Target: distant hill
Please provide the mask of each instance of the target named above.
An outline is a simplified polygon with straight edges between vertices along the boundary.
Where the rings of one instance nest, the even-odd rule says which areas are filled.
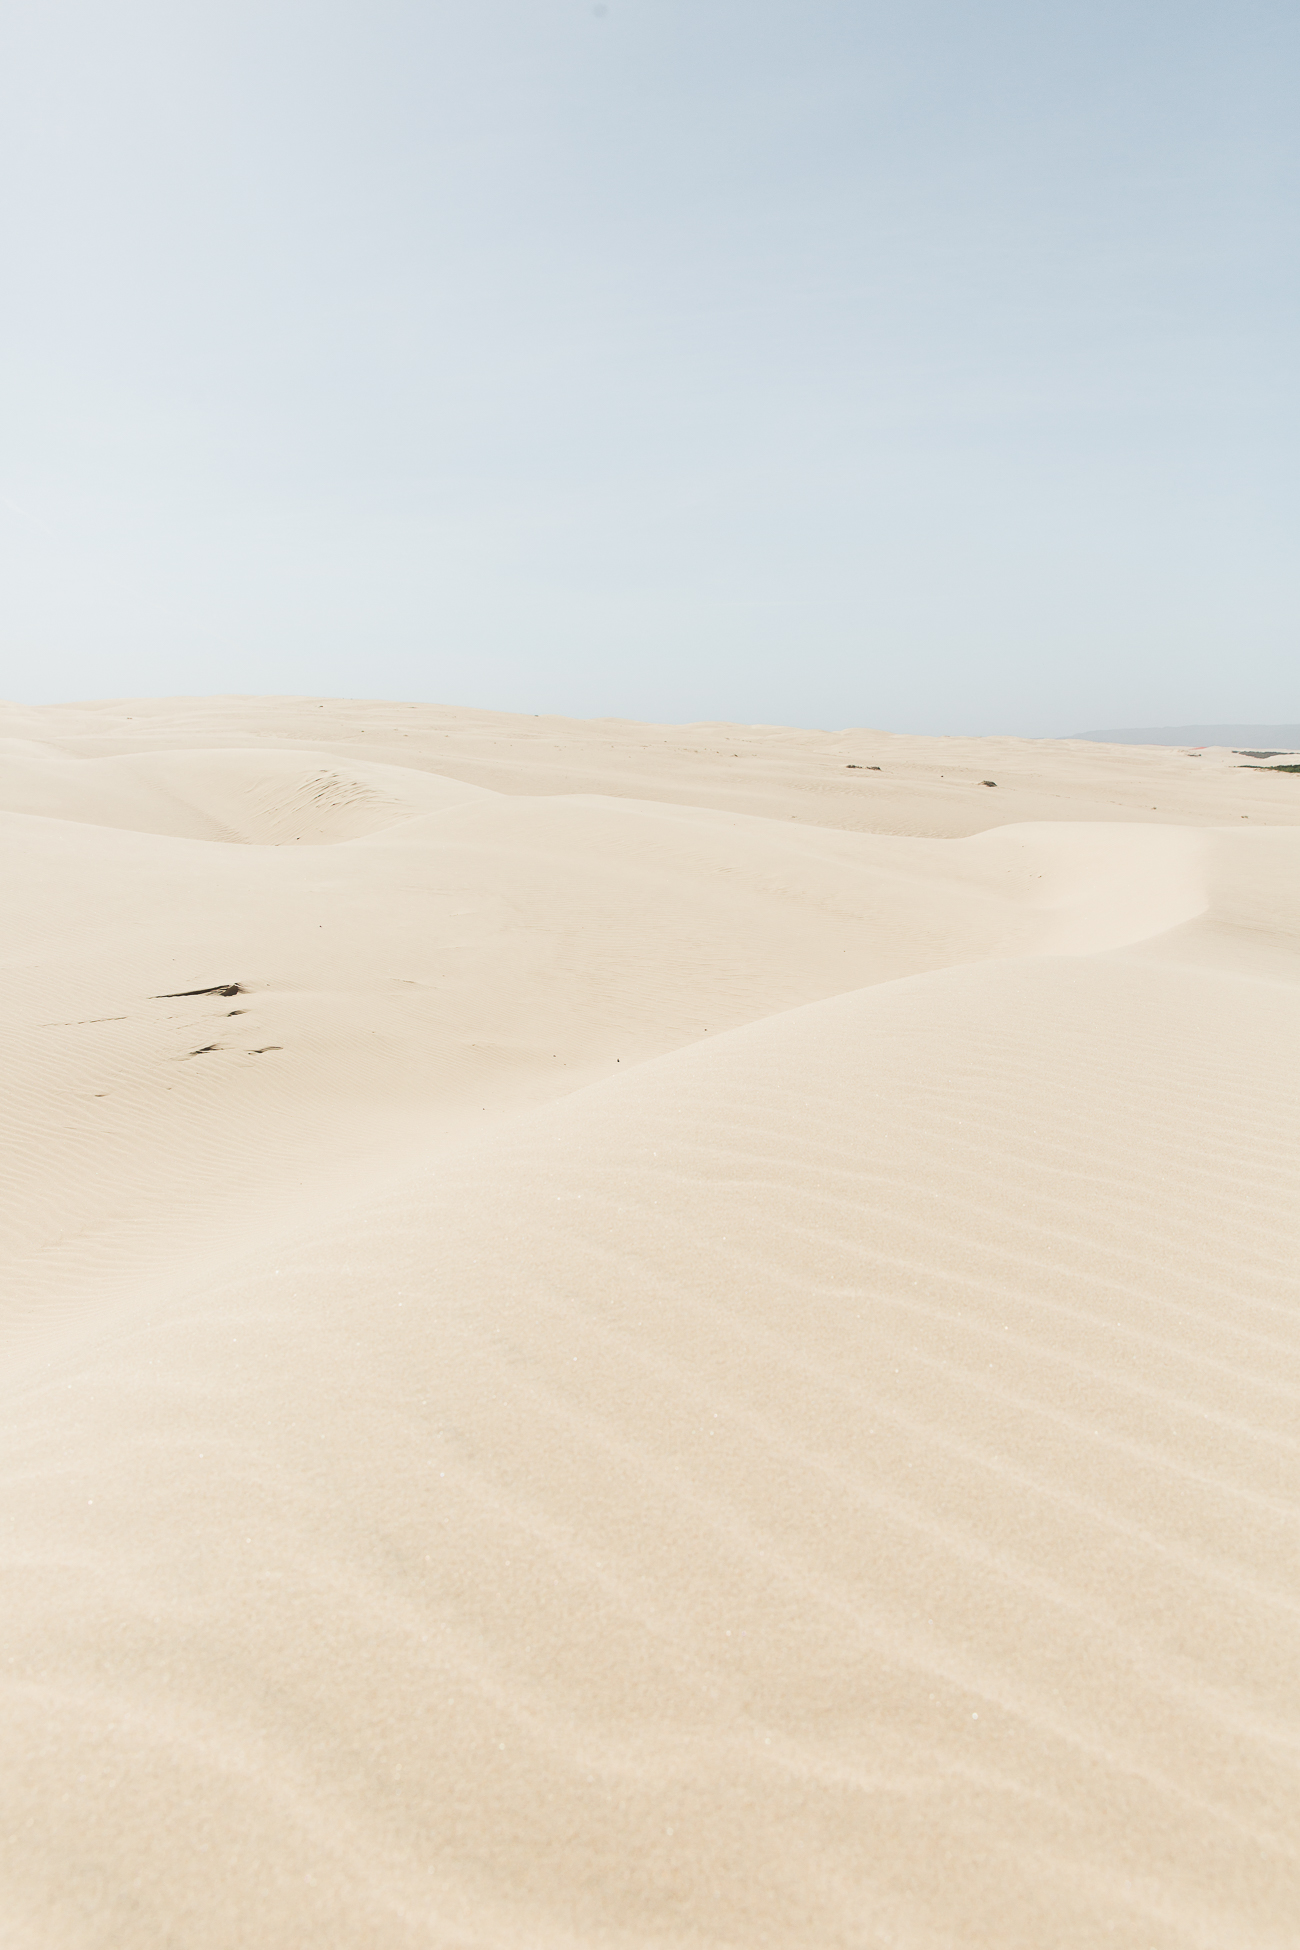
[[[1300,723],[1279,725],[1231,724],[1091,730],[1071,735],[1076,738],[1109,743],[1171,746],[1190,745],[1267,748],[1271,750],[1288,751],[1300,749]]]

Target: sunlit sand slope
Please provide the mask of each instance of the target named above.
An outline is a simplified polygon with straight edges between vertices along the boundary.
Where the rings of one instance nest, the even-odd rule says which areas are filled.
[[[578,728],[548,777],[530,722],[431,712],[406,756],[347,752],[400,709],[289,704],[131,705],[10,714],[23,762],[0,772],[4,1096],[0,1100],[0,1943],[22,1950],[485,1950],[863,1950],[1291,1950],[1300,1939],[1300,1006],[1300,829],[1260,811],[1300,781],[1235,776],[1227,758],[997,744],[1001,771],[1021,767],[1021,817],[976,816],[980,753],[950,800],[941,741],[892,741],[905,777],[880,788],[877,829],[831,775],[823,734],[774,733],[742,787],[644,727]],[[1179,819],[1115,805],[1178,777],[1200,772]]]
[[[247,1246],[288,1221],[378,1185],[419,1145],[703,1037],[846,988],[989,954],[1111,945],[1197,914],[1204,906],[1205,836],[1163,829],[1018,827],[954,843],[854,834],[630,801],[482,795],[354,844],[312,848],[217,845],[0,813],[0,881],[8,923],[5,1017],[0,1035],[9,1087],[1,1103],[0,1346],[37,1345],[95,1317],[112,1292],[133,1302],[145,1281]]]
[[[813,1007],[658,1062],[431,1164],[405,1191],[141,1322],[9,1404],[7,1450],[14,1475],[6,1833],[12,1924],[31,1942],[661,1943],[1278,1945],[1296,1941],[1300,1639],[1294,1532],[1298,1464],[1295,996],[1282,986],[1119,957],[943,971]]]

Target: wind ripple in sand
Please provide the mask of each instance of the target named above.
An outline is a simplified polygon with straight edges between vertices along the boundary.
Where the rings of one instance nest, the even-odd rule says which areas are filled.
[[[652,1065],[484,1142],[320,1243],[197,1296],[28,1399],[23,1529],[36,1564],[46,1537],[77,1538],[75,1577],[51,1565],[10,1612],[17,1647],[48,1663],[53,1595],[61,1590],[55,1685],[9,1701],[11,1727],[28,1720],[21,1794],[47,1811],[46,1855],[26,1844],[8,1874],[38,1897],[73,1850],[106,1900],[118,1862],[151,1891],[142,1941],[164,1940],[187,1893],[187,1941],[452,1941],[471,1929],[502,1942],[972,1943],[1285,1944],[1297,1911],[1296,1387],[1257,1327],[1295,1321],[1294,1259],[1232,1233],[1231,1206],[1203,1193],[1243,1163],[1242,1089],[1295,1144],[1295,1108],[1276,1056],[1295,1049],[1293,997],[1263,984],[1224,1011],[1223,977],[1111,959],[954,970],[827,1003]],[[232,1885],[197,1843],[199,1810],[210,1805],[244,1867]],[[111,1901],[67,1928],[109,1942],[135,1912]],[[72,1727],[95,1763],[72,1790],[61,1757]],[[1149,1215],[1172,1197],[1187,1206],[1155,1257]],[[94,1511],[73,1507],[93,1468]]]
[[[1003,829],[944,864],[943,843],[773,831],[559,800],[542,814],[485,800],[353,846],[315,850],[313,869],[381,915],[408,851],[506,883],[579,916],[553,984],[620,1023],[642,1061],[546,1106],[406,1135],[335,1208],[284,1205],[280,1235],[155,1264],[133,1307],[92,1303],[131,1248],[81,1263],[81,1301],[60,1353],[14,1374],[0,1447],[7,1517],[0,1909],[7,1940],[25,1946],[697,1945],[1290,1950],[1300,1924],[1300,1427],[1295,964],[1290,835]],[[261,1071],[186,1072],[199,1128],[259,1139],[275,1186],[275,1145],[348,1077],[391,1137],[406,1097],[329,1017],[316,1042],[320,1097],[303,1104]],[[750,1025],[671,1048],[695,953],[712,1010],[729,996]],[[169,859],[250,862],[259,851],[130,837],[132,872],[171,887]],[[822,994],[868,924],[875,984],[797,1007],[800,981]],[[137,1121],[132,1158],[180,1198],[183,1170]],[[282,869],[238,865],[231,891],[293,888]],[[643,936],[654,980],[636,985],[636,904],[673,939]],[[504,1020],[527,1017],[528,976],[493,990]],[[281,899],[265,941],[290,956],[297,924]],[[889,980],[892,955],[965,960]]]

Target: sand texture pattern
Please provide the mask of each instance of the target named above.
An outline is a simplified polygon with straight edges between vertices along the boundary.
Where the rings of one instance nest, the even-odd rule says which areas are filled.
[[[418,706],[217,698],[0,711],[5,981],[0,1240],[0,1940],[8,1950],[740,1950],[1295,1950],[1300,1923],[1300,782],[1227,751],[526,719]]]

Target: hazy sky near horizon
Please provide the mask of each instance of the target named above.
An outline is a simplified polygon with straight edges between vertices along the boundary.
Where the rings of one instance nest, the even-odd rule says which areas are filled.
[[[23,700],[243,691],[401,697],[526,711],[1049,735],[1100,725],[1287,719],[1300,715],[1298,202],[1300,14],[1288,0],[1098,0],[1089,7],[821,0],[187,0],[8,0],[0,28],[2,694]]]

